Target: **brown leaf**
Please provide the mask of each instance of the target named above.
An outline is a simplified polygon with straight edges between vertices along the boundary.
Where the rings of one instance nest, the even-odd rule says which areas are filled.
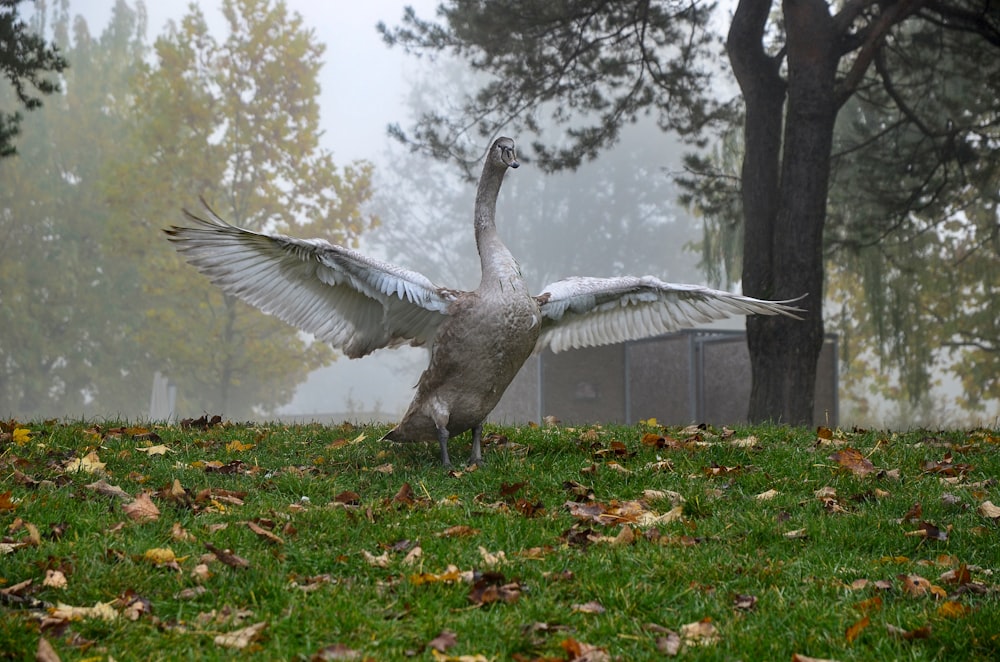
[[[863,630],[869,626],[871,621],[869,616],[865,615],[860,620],[849,626],[845,632],[845,638],[848,643],[851,643],[856,640]]]
[[[123,499],[128,499],[132,498],[129,494],[119,487],[108,484],[103,478],[95,482],[85,485],[85,488],[95,491],[99,494]]]
[[[521,585],[517,582],[506,583],[503,574],[491,572],[485,574],[472,585],[468,597],[469,601],[476,606],[483,606],[497,602],[510,603],[516,602],[520,598],[521,592]]]
[[[751,611],[755,609],[758,599],[755,595],[737,594],[733,598],[733,605],[735,609],[743,611]]]
[[[567,659],[572,662],[604,662],[612,660],[604,649],[568,638],[560,644],[566,653]]]
[[[942,530],[930,522],[923,521],[919,525],[916,530],[908,532],[904,535],[909,536],[917,536],[932,540],[946,541],[948,538],[948,534],[946,530]]]
[[[705,646],[717,644],[720,639],[720,635],[710,618],[705,618],[699,621],[686,624],[681,627],[680,635],[685,646]]]
[[[44,637],[40,637],[39,639],[35,657],[36,662],[60,662],[61,659],[49,641]]]
[[[603,614],[606,610],[598,601],[590,601],[585,603],[580,603],[571,605],[571,610],[575,612],[590,614]]]
[[[453,632],[448,630],[444,630],[427,644],[428,647],[438,651],[444,653],[450,648],[454,646],[457,642],[457,635]]]
[[[220,549],[211,544],[206,542],[205,547],[214,554],[219,561],[230,567],[240,569],[245,569],[250,567],[250,562],[227,549]]]
[[[359,506],[361,502],[361,498],[358,493],[351,491],[343,491],[334,497],[334,502],[346,505],[355,506]]]
[[[227,633],[218,635],[214,638],[214,642],[217,646],[229,648],[243,649],[259,639],[263,630],[267,627],[267,621],[258,623]]]
[[[481,531],[466,525],[454,525],[437,534],[438,537],[462,537],[476,535]]]
[[[324,647],[310,657],[310,662],[323,662],[349,660],[356,660],[361,658],[361,653],[351,648],[344,644],[338,643]]]
[[[678,633],[668,630],[665,634],[656,638],[655,643],[658,651],[663,654],[670,657],[678,656],[682,643],[681,637]]]
[[[122,506],[123,511],[134,521],[138,522],[153,521],[157,520],[160,516],[160,512],[158,508],[152,501],[148,492],[142,492],[130,503]]]
[[[830,459],[836,462],[843,468],[859,476],[864,476],[877,471],[873,464],[856,449],[849,447],[836,452],[829,456]]]
[[[977,507],[977,512],[982,516],[994,520],[1000,520],[1000,507],[996,506],[990,501],[985,501]]]
[[[920,502],[916,502],[904,515],[901,519],[901,522],[916,522],[920,520],[922,516],[922,506]]]
[[[891,635],[904,640],[925,639],[929,637],[931,632],[931,626],[928,625],[908,631],[892,624],[886,624],[887,632]]]
[[[246,524],[249,529],[259,537],[266,541],[274,544],[283,545],[284,541],[283,539],[252,521],[247,521]]]

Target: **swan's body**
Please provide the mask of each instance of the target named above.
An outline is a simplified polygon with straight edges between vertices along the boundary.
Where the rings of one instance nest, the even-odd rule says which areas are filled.
[[[530,354],[550,346],[553,351],[634,340],[741,314],[794,314],[799,310],[782,302],[770,302],[697,286],[665,283],[653,277],[568,278],[547,286],[539,296],[529,294],[517,263],[496,232],[495,204],[507,167],[517,167],[512,139],[499,137],[488,152],[477,192],[475,212],[476,239],[483,277],[476,291],[464,292],[437,287],[423,275],[320,240],[303,240],[252,232],[228,224],[212,214],[206,220],[187,213],[195,227],[173,227],[166,231],[189,261],[224,290],[340,349],[353,359],[380,348],[431,343],[431,361],[418,382],[416,395],[402,421],[384,437],[395,441],[439,441],[443,464],[450,464],[446,442],[452,437],[473,429],[472,462],[479,462],[482,424]]]

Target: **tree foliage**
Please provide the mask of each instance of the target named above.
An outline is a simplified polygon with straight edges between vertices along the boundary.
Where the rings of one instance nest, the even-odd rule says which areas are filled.
[[[181,204],[196,212],[201,197],[228,221],[246,228],[286,231],[308,222],[310,234],[348,245],[374,221],[361,211],[370,194],[371,167],[364,162],[338,169],[330,153],[319,147],[318,77],[323,47],[297,14],[290,13],[284,3],[265,0],[226,0],[221,7],[229,35],[220,42],[210,33],[203,15],[195,6],[155,44],[156,62],[136,82],[132,159],[122,162],[114,198],[132,213],[120,217],[114,231],[136,238],[129,251],[143,256],[142,290],[153,304],[144,307],[145,320],[138,333],[151,358],[177,385],[185,409],[219,411],[231,416],[248,416],[254,407],[270,410],[288,401],[310,370],[333,360],[330,348],[311,342],[286,325],[220,293],[181,261],[157,231],[165,224],[178,219]]]
[[[0,71],[10,84],[16,96],[17,102],[29,111],[41,107],[42,101],[32,90],[48,95],[59,90],[58,82],[46,76],[47,72],[58,74],[66,69],[67,61],[59,52],[58,48],[48,44],[40,34],[40,25],[32,28],[19,17],[18,6],[24,0],[0,0]],[[12,140],[20,133],[21,113],[0,112],[0,158],[11,156],[17,152]]]
[[[51,15],[54,41],[74,66],[65,71],[62,94],[52,96],[45,107],[25,118],[18,158],[0,160],[0,236],[4,237],[4,256],[0,265],[0,409],[25,415],[80,414],[92,412],[98,397],[111,407],[122,402],[113,393],[149,393],[147,377],[140,383],[121,371],[120,359],[132,355],[129,320],[130,281],[115,279],[113,269],[121,257],[106,240],[107,203],[101,192],[105,164],[125,156],[120,102],[137,65],[144,58],[145,15],[117,2],[108,26],[99,37],[92,36],[83,20],[72,21],[65,2]]]
[[[289,230],[311,221],[309,233],[350,245],[373,221],[361,208],[370,195],[371,167],[363,162],[340,168],[319,145],[317,76],[323,49],[312,32],[280,2],[236,0],[223,3],[228,36],[218,41],[208,30],[204,16],[194,7],[150,48],[145,36],[145,9],[117,0],[108,27],[94,39],[81,18],[71,20],[67,1],[53,11],[53,38],[74,65],[65,74],[65,92],[25,119],[20,158],[0,161],[0,227],[7,257],[0,262],[0,410],[24,416],[146,411],[154,370],[166,371],[178,388],[178,412],[197,414],[205,410],[239,417],[284,404],[310,369],[333,359],[329,347],[313,344],[286,325],[225,298],[175,254],[160,230],[181,218],[181,206],[197,211],[202,196],[230,220],[250,227]]]

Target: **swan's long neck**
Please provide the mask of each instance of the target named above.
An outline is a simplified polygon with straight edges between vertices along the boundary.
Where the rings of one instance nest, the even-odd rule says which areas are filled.
[[[497,233],[495,221],[496,204],[500,189],[507,167],[488,162],[479,181],[475,205],[475,237],[481,260],[482,281],[479,289],[496,288],[504,290],[513,289],[523,290],[525,287],[516,261]]]

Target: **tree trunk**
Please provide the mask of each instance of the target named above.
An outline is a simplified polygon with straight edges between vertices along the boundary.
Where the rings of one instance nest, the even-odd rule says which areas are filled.
[[[803,320],[760,316],[748,317],[747,329],[753,379],[748,417],[753,422],[770,421],[797,424],[812,424],[817,360],[822,346],[823,259],[822,246],[833,131],[836,114],[834,87],[837,58],[833,26],[826,0],[784,0],[783,7],[787,37],[786,57],[788,70],[787,90],[780,82],[776,62],[763,51],[764,27],[771,4],[768,0],[741,0],[726,45],[746,102],[746,149],[742,177],[745,229],[743,289],[747,295],[770,299],[787,299],[807,294],[801,305],[806,309]],[[780,127],[783,105],[785,110],[784,141],[782,146]],[[760,73],[761,62],[768,65],[767,76]]]

